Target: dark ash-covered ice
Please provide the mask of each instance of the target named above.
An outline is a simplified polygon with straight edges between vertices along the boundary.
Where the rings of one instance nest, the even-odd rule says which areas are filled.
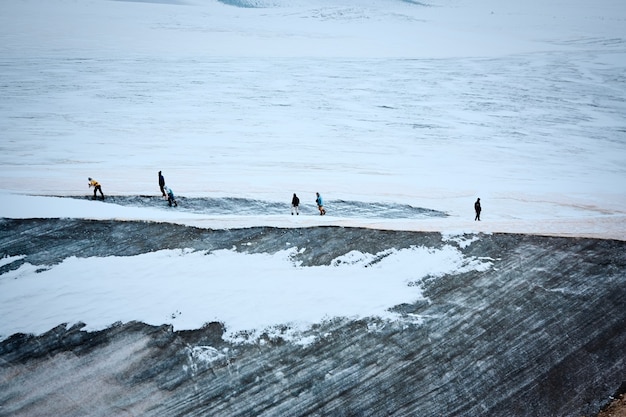
[[[619,241],[495,234],[481,236],[470,244],[458,247],[466,255],[493,259],[493,269],[428,279],[423,283],[426,301],[392,307],[403,319],[391,323],[374,318],[359,320],[338,317],[316,325],[301,335],[306,344],[289,342],[289,329],[278,327],[240,345],[225,340],[221,323],[210,323],[198,330],[173,332],[170,326],[151,326],[136,322],[116,324],[105,330],[86,333],[81,326],[60,326],[40,336],[16,334],[0,342],[0,415],[23,416],[46,415],[80,416],[140,415],[151,416],[207,415],[250,416],[394,415],[439,416],[579,416],[596,414],[626,378],[626,242]],[[25,255],[24,261],[44,265],[71,256],[99,256],[143,253],[173,246],[206,250],[233,248],[243,251],[276,252],[287,243],[307,248],[301,260],[309,265],[324,264],[352,249],[376,254],[386,249],[414,246],[438,247],[454,243],[435,233],[399,232],[330,227],[299,229],[258,228],[227,230],[206,230],[168,224],[133,222],[98,222],[78,220],[5,220],[0,221],[0,256]],[[168,238],[152,240],[155,232]]]

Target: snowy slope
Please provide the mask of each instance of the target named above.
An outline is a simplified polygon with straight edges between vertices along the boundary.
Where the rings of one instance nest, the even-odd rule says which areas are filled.
[[[84,414],[85,398],[94,399],[93,415],[226,411],[233,415],[336,412],[441,415],[512,414],[511,403],[521,415],[595,413],[623,373],[623,243],[626,239],[626,8],[621,0],[582,1],[358,0],[24,0],[0,2],[0,269],[1,408],[10,413]],[[179,208],[169,208],[159,197],[157,173],[160,169],[180,200]],[[87,177],[98,179],[108,200],[88,200]],[[315,192],[323,194],[329,214],[315,215]],[[300,195],[302,214],[289,215],[292,193]],[[473,202],[480,196],[483,206],[482,222],[474,222]]]
[[[0,117],[1,128],[0,181],[3,202],[0,218],[79,218],[164,221],[216,229],[259,226],[298,227],[329,225],[452,233],[503,232],[626,239],[626,103],[622,97],[626,55],[622,24],[626,14],[619,2],[528,2],[507,4],[492,2],[316,1],[220,2],[210,1],[146,2],[95,0],[86,2],[29,0],[2,3],[0,17],[1,72]],[[108,196],[158,195],[156,175],[160,169],[178,196],[205,198],[236,197],[284,207],[284,215],[234,209],[230,214],[211,215],[156,207],[123,207],[113,204],[32,196],[88,195],[87,176],[97,178]],[[333,200],[369,205],[400,204],[443,212],[447,217],[425,219],[345,216],[333,211]],[[328,203],[328,216],[289,216],[287,207],[293,192],[314,212],[314,192],[320,191]],[[484,222],[474,222],[473,201],[481,196]]]

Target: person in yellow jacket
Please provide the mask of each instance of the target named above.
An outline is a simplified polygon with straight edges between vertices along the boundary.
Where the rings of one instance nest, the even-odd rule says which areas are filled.
[[[89,182],[89,188],[94,187],[94,194],[93,198],[95,201],[97,191],[99,191],[101,195],[103,200],[104,200],[104,195],[102,191],[101,185],[95,180],[90,177],[88,178]]]

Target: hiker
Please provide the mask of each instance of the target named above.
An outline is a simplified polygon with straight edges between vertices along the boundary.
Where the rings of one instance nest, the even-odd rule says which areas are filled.
[[[89,184],[89,188],[94,187],[94,193],[93,198],[94,200],[97,198],[96,195],[97,191],[99,191],[103,200],[104,200],[104,197],[102,189],[100,184],[95,180],[90,177],[88,178]]]
[[[175,207],[177,207],[177,203],[173,192],[170,187],[165,187],[165,189],[168,199],[168,204],[171,208],[173,202]]]
[[[158,180],[161,192],[162,192],[162,196],[165,197],[167,196],[165,190],[164,191],[165,184],[165,180],[160,170],[158,173]]]
[[[476,215],[475,217],[475,221],[480,221],[481,206],[480,199],[478,197],[474,205]]]
[[[296,215],[299,215],[299,203],[300,201],[296,194],[294,192],[291,204],[291,215],[293,215],[295,210]]]
[[[323,201],[321,196],[318,191],[316,194],[317,198],[316,199],[316,203],[320,212],[320,215],[325,215],[326,213],[326,212],[323,206]]]

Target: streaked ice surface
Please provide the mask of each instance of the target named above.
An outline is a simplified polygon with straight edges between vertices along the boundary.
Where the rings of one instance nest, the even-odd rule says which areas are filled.
[[[624,191],[626,136],[626,100],[623,94],[625,66],[608,66],[611,61],[625,57],[622,53],[577,53],[554,52],[490,59],[272,59],[225,58],[194,59],[146,57],[128,58],[83,58],[79,56],[22,58],[2,57],[0,108],[3,131],[0,158],[0,188],[65,192],[82,189],[87,175],[98,177],[111,194],[154,190],[156,171],[162,168],[177,194],[262,195],[290,194],[291,190],[313,192],[319,189],[338,198],[349,195],[402,199],[429,192],[447,195],[469,191],[492,193],[565,193],[577,195],[619,194]]]

